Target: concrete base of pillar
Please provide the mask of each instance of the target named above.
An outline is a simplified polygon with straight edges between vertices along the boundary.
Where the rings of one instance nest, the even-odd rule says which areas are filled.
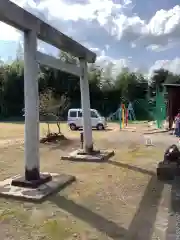
[[[52,177],[51,181],[50,181],[45,184],[43,184],[36,188],[28,188],[16,186],[14,186],[10,183],[15,180],[20,178],[20,176],[19,175],[12,178],[10,178],[0,182],[0,197],[12,198],[16,199],[27,200],[36,202],[40,202],[53,193],[54,193],[62,189],[69,184],[76,180],[74,176],[63,174],[50,173],[51,177]],[[41,173],[44,175],[48,175],[48,173]]]
[[[78,150],[74,151],[70,153],[70,154],[66,156],[62,156],[61,159],[64,160],[77,161],[94,162],[100,162],[107,161],[110,157],[114,156],[114,151],[110,150],[101,150],[95,151],[95,150],[90,154],[85,152],[81,149]]]
[[[39,179],[37,180],[30,181],[26,180],[24,176],[20,176],[19,178],[15,179],[13,179],[11,185],[14,186],[26,188],[37,188],[41,185],[46,183],[52,180],[52,176],[49,174],[40,174]]]

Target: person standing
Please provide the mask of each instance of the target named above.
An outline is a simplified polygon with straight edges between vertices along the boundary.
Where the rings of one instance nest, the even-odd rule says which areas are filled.
[[[179,112],[175,118],[175,135],[178,137],[180,137],[180,114]]]

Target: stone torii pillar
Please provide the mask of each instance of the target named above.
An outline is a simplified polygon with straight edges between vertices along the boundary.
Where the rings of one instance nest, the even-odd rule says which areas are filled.
[[[37,76],[38,78],[38,64],[36,60],[37,40],[36,33],[30,31],[24,34],[24,88],[25,110],[25,177],[27,180],[40,179],[39,170],[40,165],[39,160],[39,100],[38,81]]]
[[[24,33],[24,88],[25,110],[25,177],[27,180],[40,179],[39,168],[39,98],[38,81],[37,76],[38,78],[38,64],[36,60],[37,40],[36,33],[32,31],[28,31],[30,32]]]
[[[39,144],[39,101],[38,78],[38,64],[36,60],[37,42],[37,38],[36,33],[32,29],[24,33],[24,88],[25,110],[25,173],[24,177],[19,178],[12,181],[12,185],[26,187],[37,187],[42,184],[52,179],[50,175],[40,175],[40,167]]]
[[[87,63],[86,59],[82,58],[79,58],[80,64],[81,73],[80,80],[81,99],[82,110],[83,114],[83,123],[84,141],[84,151],[87,153],[92,153],[93,151],[92,132],[91,121],[90,102],[89,86],[88,77]]]
[[[93,161],[98,162],[106,160],[112,156],[114,155],[114,151],[102,150],[96,150],[93,148],[92,133],[91,115],[90,102],[89,84],[88,80],[87,61],[85,57],[81,57],[79,58],[80,64],[80,80],[81,100],[81,104],[83,115],[82,119],[83,123],[84,145],[84,149],[78,149],[67,155],[61,157],[62,160],[81,161]]]

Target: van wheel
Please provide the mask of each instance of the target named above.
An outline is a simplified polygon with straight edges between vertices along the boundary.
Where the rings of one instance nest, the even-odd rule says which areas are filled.
[[[70,123],[70,128],[73,132],[74,131],[77,129],[76,125],[72,123],[71,125]]]
[[[97,130],[104,130],[104,128],[103,124],[99,124],[96,126]]]

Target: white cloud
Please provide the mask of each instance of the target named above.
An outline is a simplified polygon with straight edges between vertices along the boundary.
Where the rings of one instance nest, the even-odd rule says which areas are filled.
[[[152,51],[157,52],[161,52],[174,47],[174,46],[178,46],[180,44],[178,40],[174,40],[170,39],[168,41],[167,39],[167,44],[165,45],[156,44],[152,44],[146,47],[146,49]]]
[[[111,34],[119,40],[123,39],[123,38],[130,42],[131,47],[134,48],[139,44],[148,48],[148,50],[157,51],[160,49],[160,52],[168,48],[172,48],[177,43],[177,39],[180,39],[180,6],[178,5],[173,8],[169,10],[164,10],[162,9],[156,12],[154,16],[148,22],[142,19],[138,16],[132,16],[128,17],[122,13],[118,13],[115,18],[111,19],[111,27],[109,31]]]
[[[97,63],[109,68],[112,68],[113,74],[117,73],[123,68],[129,67],[132,71],[138,69],[132,63],[132,59],[123,57],[118,60],[115,60],[107,55],[105,51],[110,52],[111,48],[115,42],[124,39],[132,48],[136,48],[138,46],[143,46],[149,51],[154,51],[159,52],[173,47],[177,44],[180,37],[180,6],[178,5],[169,10],[158,10],[155,14],[149,21],[142,19],[139,16],[130,14],[126,15],[126,11],[133,8],[132,1],[130,0],[117,1],[107,0],[82,0],[45,0],[41,1],[37,4],[32,0],[10,0],[12,1],[49,23],[63,32],[71,36],[98,54]],[[0,40],[10,41],[9,40],[19,41],[21,35],[18,31],[0,22]],[[180,71],[179,59],[177,58],[171,61],[169,60],[157,60],[150,69],[151,73],[154,68],[166,67],[169,70],[175,72]],[[46,44],[42,43],[38,46],[43,52],[50,53],[55,51]]]
[[[176,57],[178,58],[176,58],[172,60],[158,60],[153,64],[149,70],[149,75],[151,75],[152,74],[154,70],[159,70],[157,69],[163,68],[172,72],[176,74],[180,74],[180,58]]]
[[[40,16],[42,18],[47,20],[53,25],[61,30],[61,21],[65,22],[69,21],[68,28],[71,28],[67,31],[66,29],[66,34],[75,31],[79,31],[70,26],[72,22],[83,21],[87,23],[94,23],[96,28],[95,31],[99,27],[103,28],[112,35],[114,35],[116,31],[114,20],[116,18],[123,22],[126,21],[127,17],[123,15],[123,11],[127,8],[130,8],[132,4],[131,0],[124,0],[121,5],[118,0],[116,3],[111,0],[90,0],[85,4],[80,4],[78,0],[73,0],[74,4],[69,4],[69,2],[64,0],[44,0],[39,2],[39,4],[35,4],[33,0],[11,0],[20,6],[23,7],[36,15]],[[131,23],[131,18],[130,21]]]
[[[85,21],[87,29],[83,27],[84,34],[88,35],[88,27],[93,28],[94,25],[94,30],[98,31],[98,28],[103,28],[110,35],[119,40],[125,38],[132,48],[135,48],[137,45],[142,43],[148,50],[157,51],[161,51],[174,46],[174,44],[170,43],[180,38],[180,6],[178,5],[169,10],[164,10],[162,9],[156,12],[154,16],[148,22],[135,15],[130,16],[126,16],[125,11],[126,8],[132,8],[132,1],[130,0],[119,1],[105,0],[91,0],[87,1],[73,0],[73,5],[71,0],[67,1],[63,0],[46,0],[40,1],[38,5],[32,0],[11,0],[20,6],[23,7],[44,19],[48,20],[52,24],[61,30],[66,29],[66,34],[77,32],[83,33],[78,29],[74,29],[73,22]],[[65,27],[62,26],[65,22],[69,24]]]
[[[141,26],[141,31],[139,31],[139,38],[137,38],[136,43],[140,42],[147,46],[149,50],[157,51],[161,51],[174,47],[175,44],[178,44],[178,39],[180,39],[180,6],[178,5],[169,10],[164,10],[162,9],[156,12],[156,14],[152,17],[148,23],[144,22]]]
[[[102,51],[98,48],[94,48],[89,46],[87,46],[90,50],[94,52],[98,55],[100,55]]]
[[[156,12],[156,13],[152,18],[147,26],[150,33],[155,36],[168,35],[179,29],[180,17],[180,6],[178,5],[173,8],[167,11],[162,9]]]
[[[156,51],[159,49],[159,45],[153,44],[148,46],[147,45],[147,50],[151,50]]]
[[[110,0],[95,0],[89,0],[89,2],[85,4],[78,3],[73,5],[68,4],[64,1],[59,4],[59,0],[45,0],[36,8],[40,11],[46,12],[49,21],[52,21],[56,19],[61,19],[64,21],[72,21],[76,22],[82,20],[91,23],[95,22],[99,24],[99,27],[103,28],[112,36],[119,40],[123,38],[130,42],[131,46],[135,48],[138,43],[143,43],[143,45],[154,51],[155,51],[162,46],[168,46],[160,51],[174,46],[168,43],[174,41],[178,38],[180,38],[180,6],[178,5],[173,8],[169,10],[162,10],[157,11],[153,17],[148,22],[142,19],[138,16],[131,16],[129,17],[124,14],[124,9],[128,7],[132,7],[132,1],[127,0],[120,4],[119,1],[114,2]],[[97,31],[98,29],[98,25],[95,25]]]
[[[106,38],[109,32],[102,32],[102,30],[107,31],[110,26],[108,22],[111,18],[113,19],[116,15],[122,13],[123,9],[128,7],[132,2],[129,0],[124,0],[121,5],[118,0],[116,4],[111,0],[91,0],[87,1],[73,0],[74,4],[70,4],[71,0],[66,1],[64,0],[45,0],[41,1],[37,4],[32,0],[11,0],[11,1],[27,10],[37,16],[43,20],[48,21],[52,25],[64,33],[71,36],[76,40],[81,42],[83,44],[89,42],[89,38],[91,42],[97,42],[97,39],[100,43],[103,39],[104,43],[102,46],[107,49],[109,44],[106,42]],[[7,31],[3,31],[4,38],[10,40],[10,35],[14,40],[14,33],[8,35]],[[106,36],[103,38],[102,33]],[[100,34],[94,34],[96,30],[96,32]],[[102,39],[99,39],[101,35]],[[4,36],[7,34],[7,37]]]
[[[171,72],[175,74],[180,74],[180,58],[177,57],[171,60],[158,60],[154,62],[154,63],[149,69],[142,66],[140,66],[136,67],[132,62],[132,58],[130,57],[126,58],[128,59],[123,59],[125,58],[115,60],[107,56],[103,55],[103,52],[102,55],[97,58],[97,64],[105,69],[105,71],[107,71],[111,72],[111,76],[114,77],[115,77],[125,68],[129,69],[131,71],[138,72],[143,74],[148,77],[151,77],[154,71],[159,69],[162,68]]]
[[[131,46],[132,48],[136,48],[136,44],[133,42],[132,41]]]
[[[105,69],[105,71],[107,71],[111,72],[111,76],[114,77],[116,77],[122,70],[126,68],[132,71],[141,73],[148,77],[151,77],[154,71],[159,69],[162,68],[171,72],[175,74],[180,74],[180,58],[178,57],[175,58],[171,60],[158,60],[154,62],[154,63],[149,69],[142,66],[134,66],[134,64],[132,62],[132,58],[131,56],[125,59],[126,58],[116,59],[116,60],[106,56],[104,52],[102,52],[100,56],[97,59],[97,65],[98,65]]]
[[[0,40],[7,41],[18,41],[20,37],[21,36],[19,31],[18,31],[14,28],[2,22],[0,22]]]
[[[10,1],[15,3],[16,4],[21,7],[24,7],[28,5],[29,6],[33,8],[35,8],[37,5],[35,1],[33,0],[10,0]]]
[[[39,10],[43,11],[47,9],[48,9],[49,16],[48,16],[50,21],[51,17],[52,16],[60,19],[67,20],[71,20],[76,21],[80,19],[87,20],[91,20],[95,19],[103,25],[104,25],[112,13],[116,14],[123,11],[122,10],[124,5],[128,5],[126,1],[123,5],[118,3],[114,3],[110,0],[99,0],[93,1],[95,0],[89,0],[89,2],[85,4],[80,4],[79,2],[75,4],[69,4],[65,2],[67,1],[51,0],[43,0],[37,7]],[[129,0],[128,4],[131,2]]]
[[[100,56],[97,57],[96,65],[97,65],[103,68],[106,73],[106,77],[109,73],[109,75],[114,78],[123,70],[121,69],[127,68],[133,71],[137,70],[133,67],[133,65],[131,59],[131,57],[127,58],[114,59],[110,57],[105,55],[105,51],[102,51]]]

